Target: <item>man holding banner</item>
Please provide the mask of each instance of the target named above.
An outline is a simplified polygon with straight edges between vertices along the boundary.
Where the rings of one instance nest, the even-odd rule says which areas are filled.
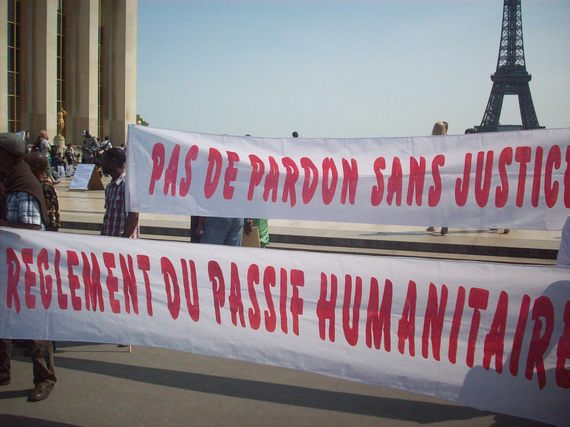
[[[103,235],[120,237],[135,238],[139,237],[138,213],[127,211],[126,202],[125,184],[126,172],[126,155],[124,150],[114,147],[105,152],[102,166],[103,174],[111,176],[112,180],[107,186],[105,190],[105,212],[101,234]]]

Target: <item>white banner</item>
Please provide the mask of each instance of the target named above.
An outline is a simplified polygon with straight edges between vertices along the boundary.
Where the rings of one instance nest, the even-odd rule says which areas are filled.
[[[570,129],[543,130],[428,137],[360,139],[276,139],[211,135],[133,126],[129,127],[128,148],[128,184],[131,196],[131,210],[141,212],[212,216],[251,217],[412,225],[437,225],[481,229],[496,227],[555,230],[561,229],[570,209]]]
[[[563,425],[570,419],[570,270],[553,267],[515,266],[484,263],[323,254],[90,236],[88,240],[76,235],[0,228],[0,337],[121,343],[169,348],[308,371],[435,396],[479,408]]]

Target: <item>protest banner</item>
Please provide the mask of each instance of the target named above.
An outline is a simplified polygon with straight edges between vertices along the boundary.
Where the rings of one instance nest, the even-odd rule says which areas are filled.
[[[0,228],[0,337],[103,342],[162,347],[297,369],[435,396],[466,405],[562,425],[570,420],[570,276],[567,268],[327,254],[125,239],[97,236],[84,239],[77,235],[36,231]]]
[[[225,136],[156,129],[131,125],[128,138],[128,183],[131,211],[208,216],[252,217],[408,225],[439,225],[480,229],[496,227],[553,230],[560,230],[570,210],[570,129],[546,129],[527,131],[403,138],[337,139],[279,139]]]

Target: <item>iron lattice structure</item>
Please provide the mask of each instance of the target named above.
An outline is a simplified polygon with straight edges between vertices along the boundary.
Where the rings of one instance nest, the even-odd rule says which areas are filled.
[[[504,0],[501,38],[496,71],[491,77],[493,84],[487,106],[480,126],[476,126],[477,132],[491,132],[503,130],[499,124],[503,101],[505,95],[518,95],[522,125],[522,129],[532,129],[543,128],[539,124],[530,92],[529,83],[532,77],[526,69],[523,40],[521,0]],[[503,128],[521,128],[521,126],[507,126]]]

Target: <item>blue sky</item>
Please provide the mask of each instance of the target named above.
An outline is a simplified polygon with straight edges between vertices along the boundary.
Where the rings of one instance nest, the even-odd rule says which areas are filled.
[[[170,0],[138,0],[138,112],[154,127],[220,134],[288,137],[296,129],[304,137],[380,137],[428,135],[437,119],[450,122],[450,133],[457,134],[481,121],[492,86],[490,75],[495,71],[499,46],[503,0],[222,0],[212,1]],[[522,0],[525,57],[528,71],[533,77],[530,87],[540,124],[551,128],[570,127],[570,0]],[[501,120],[502,124],[520,124],[517,97],[505,97]]]

